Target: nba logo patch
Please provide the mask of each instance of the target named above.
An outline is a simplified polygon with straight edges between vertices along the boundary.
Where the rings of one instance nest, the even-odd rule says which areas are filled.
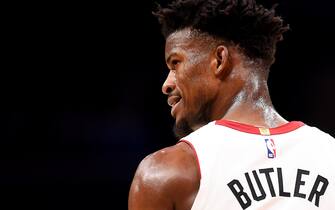
[[[268,158],[275,158],[276,156],[276,149],[275,144],[273,140],[274,139],[265,139],[265,141],[267,149],[268,154]]]

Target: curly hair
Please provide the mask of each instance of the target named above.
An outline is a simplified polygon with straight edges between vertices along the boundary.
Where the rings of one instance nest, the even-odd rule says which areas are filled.
[[[257,4],[255,0],[176,0],[164,8],[158,5],[157,11],[153,13],[158,19],[162,27],[162,33],[166,39],[172,33],[181,29],[188,28],[208,34],[216,38],[219,38],[231,44],[238,45],[245,55],[251,58],[255,58],[262,59],[266,63],[271,65],[274,61],[274,57],[277,42],[283,40],[283,33],[289,29],[288,25],[284,24],[282,18],[275,14],[275,5],[270,9],[266,9],[261,5]]]

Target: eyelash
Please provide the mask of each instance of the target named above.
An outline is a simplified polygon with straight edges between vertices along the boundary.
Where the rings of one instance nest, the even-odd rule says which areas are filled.
[[[176,65],[177,65],[181,62],[178,60],[172,60],[171,62],[173,69],[176,69]]]

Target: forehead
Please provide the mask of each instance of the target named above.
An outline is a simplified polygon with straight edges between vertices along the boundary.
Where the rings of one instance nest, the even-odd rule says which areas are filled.
[[[192,38],[191,30],[187,29],[183,29],[175,32],[169,35],[166,40],[166,50],[169,51],[173,48],[180,47],[185,47],[189,45],[189,43],[193,41],[193,36]]]
[[[201,44],[200,40],[195,38],[195,34],[189,29],[184,29],[175,32],[169,35],[166,40],[165,49],[165,53],[167,57],[170,53],[171,54],[183,51],[194,50],[198,48]]]

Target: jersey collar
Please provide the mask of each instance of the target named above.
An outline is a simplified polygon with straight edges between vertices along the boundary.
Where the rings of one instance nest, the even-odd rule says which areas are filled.
[[[231,128],[239,131],[253,134],[264,135],[263,131],[265,130],[269,131],[268,135],[275,135],[287,133],[295,130],[299,128],[304,125],[304,123],[299,121],[292,121],[280,126],[273,128],[264,128],[258,127],[251,125],[233,121],[221,119],[221,120],[214,121],[216,125],[219,125]]]

